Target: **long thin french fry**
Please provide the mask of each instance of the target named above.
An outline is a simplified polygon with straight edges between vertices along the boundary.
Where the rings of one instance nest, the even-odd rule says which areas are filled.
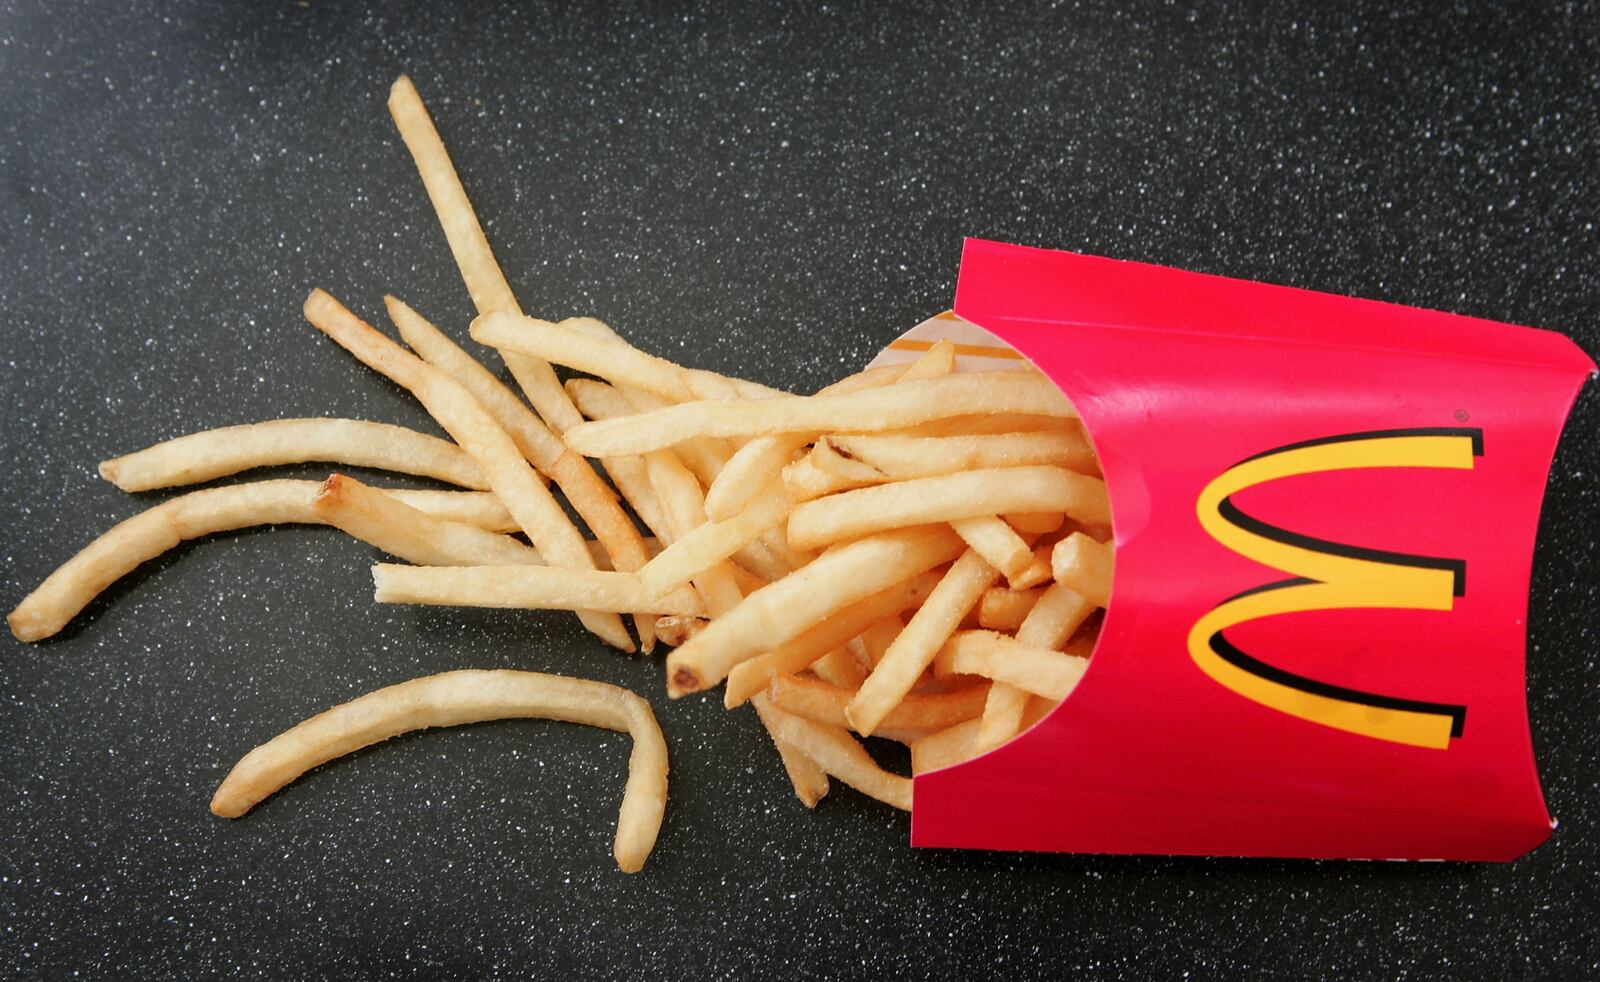
[[[941,677],[960,674],[977,675],[1004,682],[1045,698],[1057,700],[1064,699],[1082,677],[1087,666],[1087,659],[1061,652],[1025,644],[1005,635],[984,631],[960,631],[951,636],[934,660],[935,673]]]
[[[630,733],[633,743],[613,853],[624,873],[641,869],[658,836],[667,796],[668,762],[666,742],[647,701],[625,689],[594,681],[522,671],[458,671],[419,678],[372,692],[306,720],[246,754],[219,785],[210,805],[214,815],[235,819],[312,768],[365,747],[417,729],[452,726],[503,718],[546,718]]]
[[[774,678],[802,671],[819,659],[885,619],[924,602],[940,579],[936,574],[924,573],[858,601],[840,610],[774,650],[739,663],[730,671],[724,694],[724,705],[731,710],[768,687]]]
[[[377,602],[437,605],[534,609],[615,611],[704,616],[704,607],[693,594],[682,590],[657,599],[647,595],[635,574],[607,571],[540,566],[414,566],[379,563],[372,568]]]
[[[100,475],[123,490],[131,492],[198,483],[260,467],[316,461],[371,468],[434,478],[463,487],[481,490],[488,488],[478,467],[462,449],[442,439],[390,424],[337,418],[299,418],[245,424],[189,434],[99,464]]]
[[[412,392],[442,427],[474,458],[489,483],[547,562],[575,569],[592,569],[594,564],[582,537],[515,445],[487,411],[458,383],[372,328],[324,291],[316,290],[306,299],[304,313],[311,323],[363,362]],[[614,613],[579,611],[579,617],[589,629],[617,648],[632,651],[633,643],[621,621]]]
[[[967,719],[977,718],[982,714],[990,685],[980,684],[937,693],[910,693],[893,708],[880,725],[891,730],[939,729]],[[781,676],[774,679],[767,692],[772,705],[787,712],[825,724],[849,727],[845,709],[852,695],[851,691],[824,681],[797,676]]]
[[[876,764],[861,745],[842,727],[827,726],[794,716],[772,707],[768,710],[774,718],[776,733],[816,762],[824,771],[869,796],[906,811],[912,809],[912,780],[885,771]]]
[[[810,758],[778,734],[779,722],[773,714],[767,698],[757,695],[752,701],[759,718],[773,741],[785,770],[798,797],[807,808],[814,808],[829,791],[829,782],[826,772]]]
[[[789,543],[796,548],[815,548],[893,528],[993,515],[1002,511],[1031,510],[1060,510],[1089,521],[1109,520],[1109,506],[1103,480],[1056,467],[1021,467],[980,470],[905,481],[848,491],[796,505],[787,524]]]
[[[699,437],[750,437],[783,433],[886,430],[936,419],[978,413],[1031,413],[1070,417],[1074,412],[1053,382],[1025,373],[966,373],[931,379],[907,381],[878,389],[804,397],[786,396],[759,400],[690,402],[631,417],[584,423],[566,433],[569,444],[586,455],[599,456],[647,452]]]
[[[465,387],[494,418],[529,462],[556,482],[574,508],[604,546],[615,570],[632,572],[642,568],[648,559],[637,529],[586,459],[570,450],[509,388],[429,321],[394,296],[385,297],[388,312],[403,340],[428,362]],[[649,618],[635,618],[643,649],[648,653],[654,648],[654,627]]]
[[[871,735],[893,709],[910,691],[968,612],[999,574],[974,551],[967,550],[950,568],[928,599],[914,614],[847,706],[846,712],[853,729],[862,734]]]
[[[879,481],[913,479],[966,470],[1037,465],[1059,466],[1086,473],[1098,473],[1093,450],[1079,427],[1064,419],[1059,429],[1040,431],[923,438],[865,434],[828,436],[826,441],[834,452],[876,472]]]
[[[959,538],[946,527],[936,526],[896,531],[850,543],[828,553],[793,574],[754,593],[667,658],[668,694],[675,697],[705,688],[722,680],[734,665],[789,640],[853,602],[954,558],[963,547]]]
[[[322,521],[404,560],[421,565],[492,565],[543,564],[543,560],[536,550],[507,535],[486,531],[476,527],[431,517],[393,495],[337,473],[326,480],[312,502],[312,511]]]
[[[480,314],[495,311],[522,312],[494,256],[454,166],[428,112],[411,80],[403,75],[393,84],[387,104],[400,136],[410,152],[472,299]],[[550,364],[515,352],[502,355],[513,374],[548,425],[559,434],[582,422],[580,416],[567,398]]]

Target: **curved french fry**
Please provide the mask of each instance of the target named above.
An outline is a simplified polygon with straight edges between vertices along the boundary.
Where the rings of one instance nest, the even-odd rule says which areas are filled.
[[[451,726],[502,718],[543,718],[584,724],[629,733],[633,739],[628,778],[618,818],[614,857],[623,872],[641,870],[658,836],[667,796],[668,758],[665,740],[647,701],[626,689],[595,681],[523,671],[482,671],[464,670],[419,678],[371,692],[306,720],[247,753],[228,774],[215,793],[210,808],[219,817],[236,818],[310,769],[353,751],[417,729]]]

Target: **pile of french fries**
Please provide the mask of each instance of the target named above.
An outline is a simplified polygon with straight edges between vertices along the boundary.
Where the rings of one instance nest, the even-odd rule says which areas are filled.
[[[183,540],[253,524],[308,523],[334,526],[406,562],[373,567],[377,601],[572,610],[591,633],[624,652],[666,645],[666,690],[673,698],[723,684],[725,706],[754,705],[802,802],[815,807],[833,777],[898,808],[911,809],[912,779],[881,769],[858,738],[878,735],[910,745],[914,774],[953,764],[1002,745],[1055,707],[1082,677],[1111,581],[1110,508],[1092,447],[1066,398],[1037,370],[964,371],[956,344],[939,341],[913,361],[866,370],[805,397],[649,356],[591,317],[552,322],[525,316],[512,294],[432,121],[409,78],[394,84],[388,107],[416,165],[478,312],[469,335],[504,360],[522,395],[415,310],[392,296],[385,303],[403,346],[318,289],[303,306],[309,323],[366,365],[411,392],[450,437],[448,441],[387,424],[337,419],[287,419],[192,434],[102,463],[101,475],[127,491],[185,486],[276,464],[316,461],[422,476],[460,486],[460,491],[378,489],[336,472],[324,482],[270,480],[213,487],[173,498],[114,527],[49,576],[7,619],[21,640],[50,637],[117,578]],[[370,694],[299,725],[245,757],[219,789],[212,810],[235,817],[312,766],[406,730],[504,716],[544,716],[630,731],[636,744],[617,848],[618,865],[637,870],[654,841],[666,795],[666,748],[647,702],[618,688],[531,672],[434,675]],[[580,373],[561,381],[553,365]]]

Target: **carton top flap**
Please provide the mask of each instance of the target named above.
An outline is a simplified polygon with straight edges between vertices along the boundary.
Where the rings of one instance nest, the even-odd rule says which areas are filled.
[[[954,308],[959,316],[979,324],[1008,319],[1090,324],[1375,350],[1541,367],[1564,372],[1594,373],[1595,363],[1575,342],[1560,333],[1466,316],[1185,271],[1143,263],[969,238],[965,242]]]

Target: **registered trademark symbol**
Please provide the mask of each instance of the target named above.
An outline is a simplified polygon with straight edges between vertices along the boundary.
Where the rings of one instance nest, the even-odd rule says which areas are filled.
[[[1454,412],[1454,418],[1460,422],[1466,422],[1470,417],[1468,412],[1463,409],[1459,409]]]

